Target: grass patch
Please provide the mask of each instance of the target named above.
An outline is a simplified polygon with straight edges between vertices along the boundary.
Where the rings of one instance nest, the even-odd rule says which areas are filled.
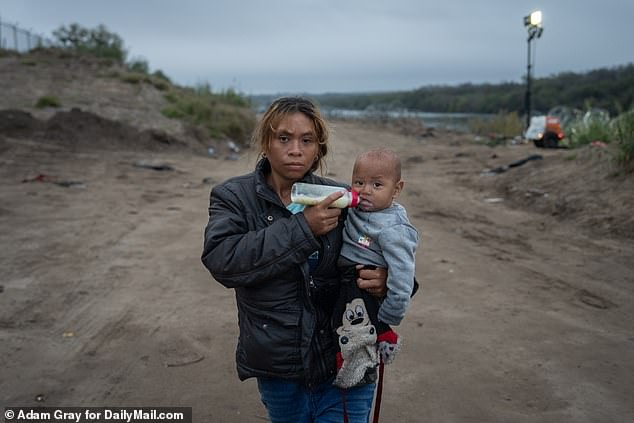
[[[178,102],[179,98],[180,97],[173,92],[169,92],[165,94],[164,97],[169,103],[173,104]]]
[[[576,124],[572,125],[571,131],[569,135],[569,142],[571,148],[579,147],[590,144],[594,141],[601,141],[607,143],[613,138],[608,123],[603,121],[594,120],[589,122],[585,122],[581,121]]]
[[[628,111],[623,113],[611,120],[606,119],[578,120],[572,126],[568,137],[570,141],[570,147],[576,148],[590,144],[597,140],[613,146],[611,149],[613,158],[622,169],[628,173],[634,171],[634,107]]]
[[[171,91],[164,96],[170,104],[162,110],[163,115],[167,117],[184,120],[192,124],[205,128],[209,136],[213,138],[229,138],[240,143],[247,143],[255,124],[255,114],[248,105],[246,100],[234,92],[213,93],[207,84],[196,88],[187,88]]]
[[[497,114],[490,119],[485,119],[477,118],[471,119],[468,123],[469,130],[473,133],[483,136],[488,136],[495,140],[512,138],[518,135],[522,134],[522,122],[517,113],[515,112],[510,112],[510,113],[502,111]]]
[[[149,79],[149,83],[155,87],[157,89],[161,91],[166,91],[170,88],[171,84],[163,79],[157,77],[151,76],[147,79]],[[145,81],[148,82],[148,80]]]
[[[132,84],[138,84],[145,81],[147,77],[147,75],[141,73],[137,73],[131,72],[133,73],[126,73],[122,75],[120,75],[121,80],[124,82]]]
[[[113,73],[107,76],[118,78],[124,82],[131,84],[139,84],[144,83],[149,84],[153,86],[157,89],[161,91],[167,91],[171,87],[171,83],[162,78],[142,73],[137,72],[133,72],[121,73],[114,71]]]
[[[149,74],[149,67],[148,62],[142,59],[137,59],[128,63],[127,66],[130,71],[134,73]]]
[[[53,108],[61,107],[61,102],[54,96],[41,96],[37,101],[35,105],[36,108],[40,108],[55,107]]]
[[[157,70],[152,73],[152,76],[163,81],[171,84],[171,79],[160,70]]]
[[[1,48],[0,49],[0,58],[6,57],[10,57],[15,55],[15,52],[12,51],[7,49]]]
[[[611,125],[613,138],[617,142],[618,152],[616,158],[618,162],[632,170],[634,162],[634,107],[627,112],[621,114],[616,118],[613,121]]]

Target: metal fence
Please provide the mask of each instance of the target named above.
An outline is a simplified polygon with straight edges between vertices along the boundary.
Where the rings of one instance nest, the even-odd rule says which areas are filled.
[[[0,48],[8,50],[14,50],[20,52],[27,52],[38,47],[49,47],[54,44],[50,39],[44,36],[19,27],[17,23],[11,23],[7,21],[3,21],[0,15]]]

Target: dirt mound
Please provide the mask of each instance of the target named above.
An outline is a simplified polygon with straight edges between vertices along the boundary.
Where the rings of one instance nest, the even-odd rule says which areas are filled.
[[[152,151],[163,150],[167,148],[187,148],[191,147],[186,140],[180,139],[164,131],[156,129],[139,130],[127,124],[102,117],[90,112],[83,111],[78,108],[74,108],[69,111],[58,112],[46,121],[40,121],[27,112],[18,110],[0,110],[0,134],[16,138],[30,138],[47,143],[77,149],[148,150]]]
[[[634,174],[619,167],[613,159],[616,153],[610,147],[600,148],[589,146],[574,150],[555,150],[537,149],[530,145],[496,148],[470,147],[464,142],[453,160],[462,160],[469,165],[458,178],[466,185],[487,193],[490,201],[498,201],[517,209],[537,212],[550,218],[548,225],[553,227],[563,223],[571,224],[580,231],[595,236],[634,239],[634,215],[630,212],[634,207]],[[480,165],[480,178],[464,176],[470,173],[474,174]],[[539,160],[530,160],[537,155],[541,156]]]
[[[599,234],[632,239],[634,235],[634,216],[631,211],[634,207],[634,175],[622,172],[611,158],[609,151],[589,146],[575,152],[561,151],[538,163],[520,168],[497,177],[495,183],[497,189],[507,197],[513,206],[549,214],[558,221],[574,222],[580,229]]]
[[[13,109],[9,109],[5,110],[0,110],[0,135],[3,135],[15,137],[26,137],[31,135],[36,131],[40,130],[42,126],[41,122],[35,118],[29,112]]]
[[[88,147],[106,149],[140,149],[161,150],[182,147],[206,155],[234,158],[235,150],[230,140],[218,135],[212,136],[206,128],[197,126],[184,119],[168,117],[163,112],[174,100],[173,92],[179,92],[182,87],[162,81],[159,85],[151,76],[135,73],[112,60],[95,58],[90,55],[55,49],[38,49],[26,54],[11,54],[0,57],[0,110],[4,110],[0,118],[0,136],[16,137],[22,139],[33,136],[31,140],[78,148]],[[57,107],[41,107],[41,99],[53,99]]]

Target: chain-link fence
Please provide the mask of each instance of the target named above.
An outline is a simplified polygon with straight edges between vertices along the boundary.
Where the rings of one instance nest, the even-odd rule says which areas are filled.
[[[17,23],[12,23],[3,20],[0,15],[0,48],[8,50],[14,50],[20,52],[26,52],[38,47],[49,47],[53,45],[52,41],[44,36],[34,33],[31,31],[20,28]]]

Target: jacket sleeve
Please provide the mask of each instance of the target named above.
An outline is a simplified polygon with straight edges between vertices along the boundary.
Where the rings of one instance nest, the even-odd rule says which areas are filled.
[[[308,256],[319,248],[319,243],[313,235],[302,213],[286,217],[270,217],[256,214],[244,204],[236,193],[226,186],[222,185],[213,188],[210,198],[209,221],[205,230],[202,262],[216,280],[228,288],[253,285],[276,277],[294,269],[307,260]]]
[[[384,257],[388,267],[387,284],[388,292],[380,307],[378,315],[380,321],[393,325],[400,324],[410,303],[410,299],[414,289],[415,271],[415,255],[418,242],[418,233],[414,228],[408,225],[397,225],[385,229],[382,233],[379,240]]]

